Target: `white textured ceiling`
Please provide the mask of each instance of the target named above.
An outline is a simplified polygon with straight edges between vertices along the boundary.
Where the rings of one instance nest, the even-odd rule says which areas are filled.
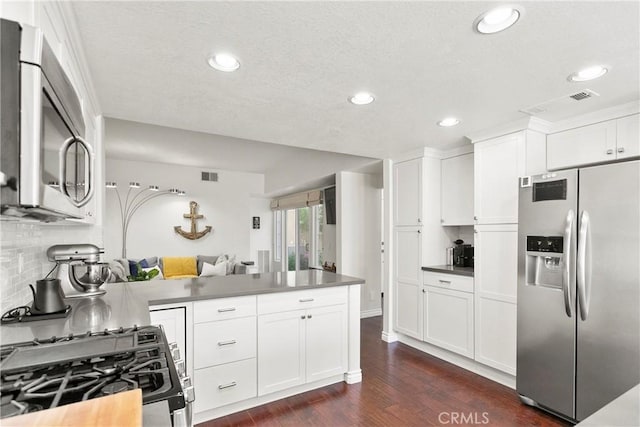
[[[639,99],[640,50],[639,1],[568,2],[521,2],[526,13],[514,27],[494,35],[479,35],[472,30],[473,19],[500,3],[482,2],[163,2],[75,2],[74,8],[97,93],[105,116],[260,141],[380,158],[392,156],[419,147],[447,148],[464,144],[464,135],[523,117],[520,110],[588,87],[602,96],[570,106],[545,118],[553,120]],[[208,55],[214,51],[230,51],[239,57],[242,67],[235,73],[216,72],[205,63]],[[611,66],[611,71],[601,79],[585,83],[570,83],[565,78],[572,72],[595,63]],[[363,89],[376,95],[374,104],[358,107],[346,102],[347,96]],[[439,128],[435,122],[451,114],[463,121],[455,128]]]

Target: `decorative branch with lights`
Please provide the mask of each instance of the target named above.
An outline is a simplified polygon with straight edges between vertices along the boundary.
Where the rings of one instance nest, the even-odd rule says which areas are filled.
[[[143,205],[155,198],[166,195],[171,195],[184,196],[186,192],[178,189],[159,190],[159,186],[151,185],[147,188],[141,189],[140,183],[136,182],[130,182],[129,187],[124,202],[118,190],[117,182],[106,182],[106,188],[115,190],[119,204],[121,216],[122,234],[122,258],[126,258],[127,235],[130,222],[136,211]]]

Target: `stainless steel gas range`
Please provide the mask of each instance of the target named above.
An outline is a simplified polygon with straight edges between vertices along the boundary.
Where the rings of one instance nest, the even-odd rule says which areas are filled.
[[[134,327],[128,329],[106,330],[102,332],[51,338],[0,346],[0,418],[4,418],[51,408],[138,388],[142,389],[143,405],[151,405],[166,402],[173,427],[192,426],[191,405],[195,397],[191,379],[187,376],[177,346],[167,343],[163,330],[157,326]]]

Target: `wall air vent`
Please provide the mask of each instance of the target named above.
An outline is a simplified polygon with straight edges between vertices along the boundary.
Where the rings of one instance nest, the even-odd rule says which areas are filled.
[[[205,171],[201,172],[201,180],[203,181],[218,182],[218,173],[214,172],[203,172]]]

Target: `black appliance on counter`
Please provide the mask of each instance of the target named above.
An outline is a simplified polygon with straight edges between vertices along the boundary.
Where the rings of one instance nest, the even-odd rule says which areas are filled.
[[[190,378],[184,374],[184,363],[180,360],[174,362],[176,347],[167,343],[163,330],[157,326],[133,327],[128,329],[108,330],[102,332],[73,335],[0,346],[0,418],[5,418],[105,396],[138,388],[142,389],[143,405],[167,401],[173,426],[191,426],[191,403],[195,398]]]
[[[454,247],[453,252],[453,265],[460,267],[474,267],[474,246],[467,244],[459,244]]]

